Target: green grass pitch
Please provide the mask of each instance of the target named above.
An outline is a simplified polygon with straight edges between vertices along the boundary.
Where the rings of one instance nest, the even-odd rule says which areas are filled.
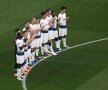
[[[50,8],[56,11],[56,15],[57,13],[58,15],[59,9],[64,4],[67,8],[67,15],[71,18],[68,22],[68,45],[71,46],[82,43],[94,40],[108,37],[108,4],[108,0],[19,0],[1,0],[0,3],[0,57],[0,90],[22,90],[22,86],[20,81],[17,81],[13,75],[14,67],[14,48],[13,44],[14,30],[19,27],[21,28],[26,20],[31,20],[29,19],[33,16],[39,16],[40,18],[40,12],[48,8]],[[34,68],[32,70],[28,76],[27,79],[27,86],[28,90],[108,90],[108,41],[104,41],[96,43],[76,48],[69,50],[47,59],[48,60],[44,61],[38,65]]]

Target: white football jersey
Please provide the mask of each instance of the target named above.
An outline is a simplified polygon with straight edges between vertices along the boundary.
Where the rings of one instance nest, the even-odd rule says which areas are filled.
[[[50,15],[45,18],[48,22],[52,21],[53,18],[52,15]],[[52,26],[52,23],[51,24]]]
[[[53,17],[51,16],[53,15],[50,15],[46,17],[46,20],[51,21]]]
[[[50,27],[49,24],[48,20],[44,19],[41,19],[40,22],[41,27],[42,26],[46,26],[42,29],[48,31],[49,27]]]
[[[66,13],[61,14],[63,13],[59,13],[58,18],[60,26],[61,25],[66,25]]]
[[[36,25],[35,29],[36,28],[37,29],[35,30],[40,29],[40,23],[34,25]],[[41,32],[39,32],[35,35],[37,36],[41,36]]]
[[[30,28],[35,31],[37,28],[36,24],[30,24]],[[35,35],[36,35],[36,34],[35,33]]]
[[[20,46],[21,48],[24,44],[24,43],[23,39],[18,39],[16,40],[17,52],[24,52],[24,47],[21,51]]]

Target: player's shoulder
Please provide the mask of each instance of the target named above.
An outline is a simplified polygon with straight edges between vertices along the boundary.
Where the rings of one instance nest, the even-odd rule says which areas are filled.
[[[16,41],[16,45],[19,46],[23,45],[24,43],[24,39],[23,38],[21,39],[17,39]]]
[[[45,17],[45,19],[41,19],[40,22],[41,23],[46,23],[48,21]]]
[[[48,15],[45,19],[45,20],[49,20],[50,17]]]
[[[36,25],[31,23],[30,26],[34,26]]]
[[[59,13],[58,16],[62,15],[63,14]]]
[[[33,23],[29,24],[32,25],[32,24]]]
[[[63,14],[66,15],[66,13]]]
[[[34,25],[30,24],[30,28],[31,27]]]
[[[40,23],[38,23],[37,26],[40,26]]]
[[[23,28],[22,31],[26,31],[26,28]]]
[[[40,27],[40,23],[34,25],[36,26],[34,27],[39,28]]]
[[[56,16],[53,18],[57,19],[59,17]]]
[[[51,18],[53,18],[53,16],[51,15],[48,16]]]
[[[40,22],[43,22],[44,20],[45,19],[40,19]]]

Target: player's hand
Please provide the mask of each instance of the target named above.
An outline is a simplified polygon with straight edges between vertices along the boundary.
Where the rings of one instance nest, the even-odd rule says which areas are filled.
[[[66,20],[69,20],[70,18],[71,17],[66,17]]]
[[[42,28],[42,29],[46,27],[44,25],[40,27]]]
[[[49,22],[48,25],[51,26],[51,24],[53,23]]]
[[[27,44],[30,44],[34,39],[33,35],[28,42]]]

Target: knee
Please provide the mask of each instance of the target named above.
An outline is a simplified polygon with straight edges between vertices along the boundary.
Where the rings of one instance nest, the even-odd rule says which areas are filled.
[[[55,38],[55,41],[58,41],[58,38]]]
[[[59,36],[59,40],[60,40],[64,37],[61,36]]]
[[[46,43],[50,46],[51,46],[51,42]]]
[[[66,35],[64,35],[63,38],[66,38]]]

